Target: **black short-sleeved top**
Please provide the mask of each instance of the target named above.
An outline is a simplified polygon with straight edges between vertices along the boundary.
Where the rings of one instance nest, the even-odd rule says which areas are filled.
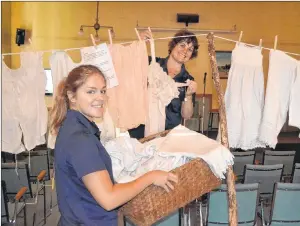
[[[88,120],[84,115],[77,111],[72,110],[68,110],[66,117],[59,131],[56,141],[54,153],[55,159],[55,174],[57,190],[58,204],[61,215],[60,225],[65,226],[73,226],[77,225],[92,226],[97,226],[101,225],[110,226],[117,226],[117,214],[116,210],[111,211],[107,211],[99,205],[87,189],[82,181],[82,177],[88,174],[98,171],[107,170],[113,183],[112,165],[110,157],[105,149],[99,140],[100,132],[95,123]]]
[[[187,87],[180,87],[178,89],[180,93],[178,98],[174,98],[168,106],[166,106],[166,119],[165,128],[166,130],[171,129],[172,129],[180,124],[181,124],[182,118],[181,111],[182,101],[184,101],[185,96]],[[188,73],[183,63],[180,73],[176,75],[173,79],[177,82],[182,83],[186,82],[188,79],[193,80],[195,79]],[[144,125],[140,125],[140,126],[134,129],[129,130],[130,136],[139,139],[144,137]],[[156,57],[156,61],[162,68],[168,75],[167,64],[169,57],[163,58]],[[192,97],[193,105],[195,105],[195,92]],[[151,57],[149,57],[149,63],[152,61]]]

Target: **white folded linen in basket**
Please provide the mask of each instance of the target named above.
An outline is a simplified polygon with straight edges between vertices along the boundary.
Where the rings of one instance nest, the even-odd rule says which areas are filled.
[[[202,158],[209,166],[216,177],[223,179],[229,165],[233,165],[233,156],[228,149],[216,141],[189,129],[183,126],[179,125],[169,132],[168,136],[156,138],[148,142],[141,144],[138,140],[127,137],[119,137],[104,144],[104,145],[112,160],[113,173],[115,181],[119,183],[123,183],[131,181],[152,170],[162,170],[169,171],[181,166],[192,159],[197,158]]]

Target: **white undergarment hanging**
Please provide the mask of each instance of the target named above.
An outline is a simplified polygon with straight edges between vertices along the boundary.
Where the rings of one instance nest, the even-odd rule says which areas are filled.
[[[298,61],[297,64],[297,72],[295,80],[291,90],[290,104],[289,109],[289,125],[297,127],[300,129],[300,61]],[[299,132],[299,136],[300,138],[300,134]]]
[[[44,97],[45,93],[46,79],[46,75],[43,66],[43,54],[40,52],[20,52],[21,66],[18,70],[9,69],[3,61],[2,67],[3,79],[5,85],[5,92],[3,92],[3,98],[5,107],[3,123],[3,135],[2,143],[6,146],[1,150],[13,153],[19,153],[23,151],[21,143],[20,130],[23,137],[24,146],[27,150],[31,150],[38,145],[45,143],[45,135],[47,131],[48,113]],[[7,89],[13,89],[10,91]]]
[[[225,94],[225,105],[227,121],[229,145],[232,148],[240,148],[246,150],[264,146],[258,139],[259,128],[261,120],[264,101],[264,80],[261,49],[246,46],[244,43],[237,44],[232,52],[231,67],[229,73],[226,91]]]
[[[259,139],[267,145],[274,149],[278,141],[277,137],[286,121],[287,117],[287,113],[290,105],[291,93],[292,87],[296,94],[300,87],[296,88],[292,86],[297,84],[295,84],[297,65],[297,60],[289,56],[283,52],[278,50],[270,50],[270,56],[268,78],[265,103],[262,121],[261,126]],[[294,110],[299,109],[299,103],[300,105],[299,97],[293,96],[297,99],[292,100],[297,102],[296,107]],[[294,112],[292,107],[292,115],[291,122],[295,119],[293,116]],[[296,117],[297,120],[299,118],[299,114]]]
[[[155,60],[155,51],[154,40],[150,40],[150,44],[152,60],[149,66],[148,79],[148,86],[147,90],[148,94],[148,103],[147,116],[145,126],[145,136],[151,135],[165,130],[165,125],[166,117],[165,108],[174,98],[178,98],[179,93],[178,88],[175,81],[163,71],[163,69]]]
[[[16,70],[12,70],[6,66],[6,65],[2,58],[2,74],[1,72],[2,80],[2,122],[1,151],[17,154],[26,150],[21,140],[22,138],[22,131],[19,124],[19,104],[18,106],[19,91],[17,83],[19,73],[22,69],[22,60],[21,63],[21,68]]]
[[[80,65],[84,63],[83,62],[77,63],[73,62],[73,61],[67,53],[63,51],[56,51],[58,52],[54,52],[49,59],[53,84],[53,98],[55,95],[57,86],[62,79],[66,77],[71,70]]]

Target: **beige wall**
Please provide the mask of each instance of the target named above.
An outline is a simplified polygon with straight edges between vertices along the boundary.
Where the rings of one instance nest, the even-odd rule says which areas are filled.
[[[113,26],[116,34],[114,41],[118,42],[136,39],[134,28],[138,20],[139,26],[168,27],[181,27],[185,25],[176,23],[176,13],[197,13],[201,16],[199,24],[191,24],[190,28],[211,29],[231,29],[236,23],[238,31],[244,32],[242,41],[257,45],[262,37],[264,46],[272,49],[275,35],[278,35],[278,49],[300,53],[300,2],[99,2],[100,24]],[[79,28],[81,24],[93,25],[95,19],[96,7],[96,2],[13,2],[2,4],[2,8],[9,16],[2,18],[3,28],[7,34],[11,34],[11,46],[1,50],[6,51],[18,52],[31,47],[25,46],[18,47],[15,43],[15,30],[19,27],[32,30],[32,38],[35,50],[63,49],[65,48],[80,47],[91,45],[89,34],[94,30],[88,29],[83,37],[77,35]],[[203,93],[203,78],[204,72],[208,73],[206,93],[213,93],[213,109],[218,107],[216,95],[211,77],[211,71],[208,56],[206,38],[200,36],[199,41],[201,45],[198,58],[189,62],[186,67],[199,83],[197,93]],[[167,40],[156,41],[156,56],[167,56]],[[216,44],[216,50],[231,50],[235,44],[217,39]],[[265,77],[267,77],[268,61],[268,51],[263,51]],[[12,68],[18,68],[20,64],[18,56],[12,56]],[[76,61],[80,61],[79,51],[70,52],[71,57]],[[101,41],[107,41],[107,30],[103,29],[100,33]],[[220,36],[238,40],[239,33]],[[44,66],[49,67],[48,59],[51,53],[45,53],[44,58]],[[155,37],[173,36],[173,33],[155,33]],[[226,80],[222,80],[224,90],[226,85]]]
[[[1,45],[1,49],[2,53],[7,53],[11,52],[11,9],[11,2],[1,2],[2,11],[1,14],[1,18],[2,22],[1,27],[1,41],[2,41]],[[5,56],[4,61],[10,68],[11,65],[11,57],[9,56]]]

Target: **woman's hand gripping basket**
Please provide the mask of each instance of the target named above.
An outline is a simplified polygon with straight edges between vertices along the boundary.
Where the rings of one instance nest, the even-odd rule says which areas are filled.
[[[213,174],[206,162],[199,158],[200,159],[195,159],[171,171],[178,176],[178,182],[175,186],[174,190],[168,193],[162,188],[154,185],[151,185],[133,199],[120,208],[119,213],[121,218],[124,216],[137,226],[149,226],[161,219],[169,215],[176,210],[184,206],[204,194],[207,193],[221,185],[221,180]],[[165,132],[149,136],[139,141],[146,142],[160,136],[165,136],[170,131],[163,131]]]

